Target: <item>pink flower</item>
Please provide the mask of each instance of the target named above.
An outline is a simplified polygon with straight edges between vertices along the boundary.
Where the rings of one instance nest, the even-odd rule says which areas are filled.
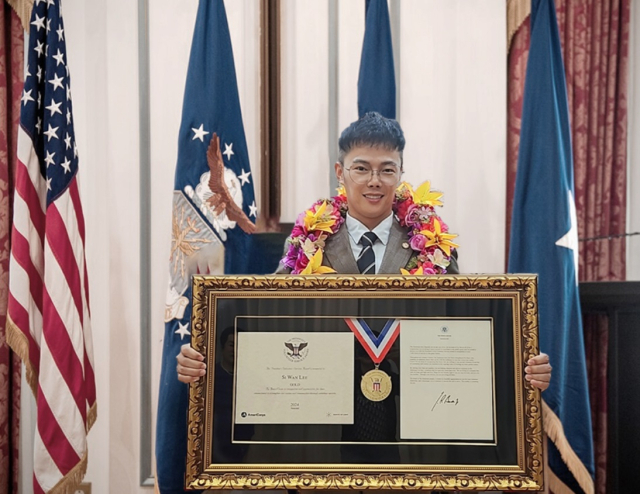
[[[305,234],[304,229],[301,225],[296,224],[292,229],[291,238],[296,238],[301,236]]]
[[[396,203],[396,214],[399,219],[401,226],[406,226],[408,218],[408,213],[411,207],[411,206],[415,206],[411,200],[407,200]]]
[[[427,240],[425,236],[420,234],[415,234],[410,240],[410,245],[412,249],[419,252],[423,250],[425,246]]]

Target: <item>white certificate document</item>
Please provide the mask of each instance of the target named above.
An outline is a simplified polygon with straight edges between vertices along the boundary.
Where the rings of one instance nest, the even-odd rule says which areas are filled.
[[[352,333],[342,333],[238,332],[236,341],[237,351],[235,402],[235,422],[240,424],[353,424],[354,382],[354,337]]]
[[[401,364],[400,369],[400,434],[402,439],[447,440],[472,440],[487,441],[494,440],[494,394],[492,321],[487,319],[471,320],[439,319],[435,320],[402,320],[400,327]]]

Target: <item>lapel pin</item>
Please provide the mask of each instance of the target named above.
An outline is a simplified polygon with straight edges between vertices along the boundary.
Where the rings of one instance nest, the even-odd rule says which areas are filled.
[[[408,249],[409,248],[409,244],[406,242],[405,241],[402,245],[402,246],[404,249]]]

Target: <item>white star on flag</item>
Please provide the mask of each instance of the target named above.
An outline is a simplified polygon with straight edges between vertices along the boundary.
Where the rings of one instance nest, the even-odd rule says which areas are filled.
[[[53,89],[54,91],[58,88],[64,89],[63,84],[62,85],[63,78],[62,77],[58,77],[57,74],[54,74],[54,78],[48,81],[49,83],[53,85]]]
[[[71,163],[68,158],[65,157],[65,159],[61,164],[61,165],[65,171],[65,174],[69,172],[70,172],[70,167]]]
[[[66,135],[64,139],[65,145],[67,150],[71,148],[71,137],[67,132]]]
[[[252,172],[245,172],[244,168],[243,170],[242,168],[242,172],[238,177],[241,181],[241,185],[245,185],[245,184],[249,183],[249,177],[251,173]]]
[[[257,217],[257,208],[254,200],[250,206],[249,204],[250,214],[248,215],[255,217]]]
[[[53,56],[57,63],[56,64],[56,68],[59,64],[63,64],[64,66],[64,54],[61,53],[59,49],[58,48],[56,55]]]
[[[58,40],[61,41],[63,40],[63,35],[64,31],[62,27],[63,26],[59,26],[58,30],[56,30],[56,32],[58,35]]]
[[[234,153],[232,149],[233,143],[229,144],[225,144],[225,151],[221,154],[224,154],[227,158],[228,161],[230,161],[231,157],[231,155],[234,155]]]
[[[48,137],[48,142],[53,138],[54,138],[58,139],[57,132],[57,131],[59,127],[54,127],[53,129],[49,123],[47,131],[46,131],[42,133]]]
[[[38,31],[42,28],[45,28],[45,17],[39,17],[36,13],[35,17],[37,18],[30,24],[36,26]]]
[[[55,152],[51,153],[48,151],[46,151],[46,156],[44,159],[45,163],[46,161],[47,166],[56,164],[54,163],[53,157],[55,156]]]
[[[44,47],[44,43],[37,41],[35,46],[34,49],[38,54],[40,56],[44,55],[43,54]],[[41,69],[42,68],[38,67],[38,79],[40,80]]]
[[[26,91],[27,90],[23,90],[23,95],[21,99],[24,105],[25,105],[30,101],[35,101],[33,97],[31,95],[32,90]]]
[[[62,114],[62,111],[60,110],[60,106],[63,102],[56,103],[54,99],[52,98],[50,106],[44,107],[51,112],[51,116],[53,116],[56,112]]]
[[[572,250],[572,254],[575,268],[575,281],[578,285],[579,251],[578,233],[577,226],[577,217],[575,203],[571,190],[568,190],[568,199],[570,223],[570,228],[566,234],[556,241],[555,245]]]
[[[183,323],[178,323],[179,325],[179,329],[175,331],[175,334],[179,334],[182,341],[185,336],[190,336],[191,334],[188,329],[189,325],[189,323],[181,324]]]
[[[204,142],[204,136],[210,133],[210,132],[204,130],[204,127],[202,123],[199,128],[191,128],[194,133],[192,140],[198,139],[202,142]]]

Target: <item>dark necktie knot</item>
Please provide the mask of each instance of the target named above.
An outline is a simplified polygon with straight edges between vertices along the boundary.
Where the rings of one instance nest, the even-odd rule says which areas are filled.
[[[363,234],[359,242],[362,246],[362,249],[357,260],[357,263],[360,273],[365,274],[375,274],[375,255],[373,250],[373,246],[378,239],[377,235],[373,232],[370,231]]]
[[[378,239],[377,235],[373,232],[371,231],[367,231],[369,232],[364,233],[360,239],[359,243],[365,247],[369,246],[373,246]]]

